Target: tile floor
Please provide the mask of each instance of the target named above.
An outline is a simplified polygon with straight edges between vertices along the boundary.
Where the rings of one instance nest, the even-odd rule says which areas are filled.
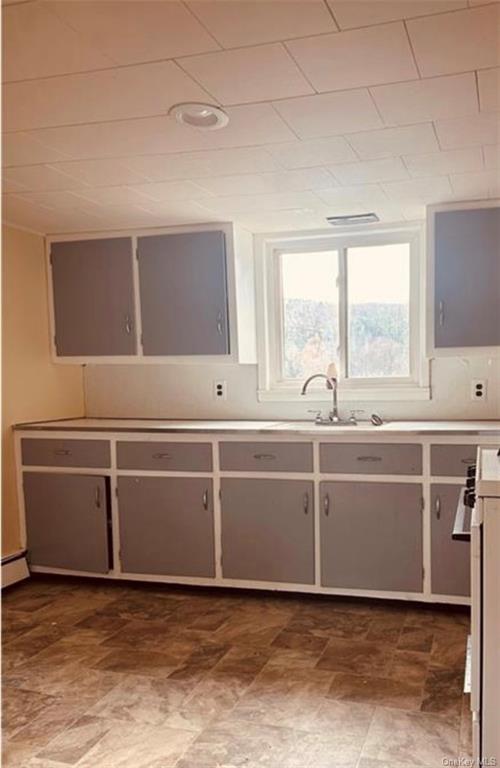
[[[462,692],[468,614],[465,610],[336,598],[189,589],[164,586],[39,577],[7,590],[3,603],[3,743],[5,768],[236,768],[439,768],[446,759],[470,755],[468,703]]]

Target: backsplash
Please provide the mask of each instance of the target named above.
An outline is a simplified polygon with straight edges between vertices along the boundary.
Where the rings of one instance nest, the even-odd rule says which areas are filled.
[[[257,398],[257,366],[232,364],[198,365],[147,364],[143,365],[89,365],[85,367],[86,415],[90,417],[154,418],[305,419],[313,418],[307,411],[315,405],[314,400],[304,398],[304,402],[279,403],[275,402],[259,402]],[[432,400],[412,402],[343,402],[340,392],[340,408],[342,413],[348,413],[350,408],[363,409],[367,412],[361,418],[366,418],[375,411],[387,419],[500,419],[500,358],[471,357],[467,358],[442,358],[431,361]],[[471,401],[471,379],[488,379],[487,399],[481,402]],[[214,400],[213,381],[221,378],[227,382],[227,401]]]

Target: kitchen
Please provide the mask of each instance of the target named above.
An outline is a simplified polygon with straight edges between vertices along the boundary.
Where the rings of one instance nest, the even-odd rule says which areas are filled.
[[[89,1],[3,0],[2,454],[3,765],[19,768],[267,766],[271,768],[432,768],[443,765],[495,765],[500,756],[500,569],[494,557],[500,538],[500,179],[499,171],[500,5],[483,0],[221,0]]]

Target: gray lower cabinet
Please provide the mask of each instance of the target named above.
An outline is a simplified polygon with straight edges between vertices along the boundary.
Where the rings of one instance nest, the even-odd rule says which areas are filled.
[[[77,241],[55,242],[51,244],[51,260],[56,351],[58,356],[102,356],[133,355],[137,353],[136,344],[133,275],[132,238],[123,237]]]
[[[500,207],[463,210],[449,210],[435,213],[434,283],[435,289],[435,348],[500,346]]]
[[[28,555],[30,565],[106,574],[110,569],[108,530],[108,507],[106,481],[104,477],[80,474],[25,472],[23,476]]]
[[[228,355],[230,350],[228,321],[225,238],[223,231],[205,231],[138,237],[138,247],[143,351],[145,355]]]
[[[175,576],[214,577],[215,573],[213,498],[212,480],[208,478],[123,476],[118,478],[118,496],[120,539],[120,555],[123,572],[130,573],[157,574]]]
[[[222,554],[223,576],[227,578],[262,581],[310,584],[314,583],[314,536],[313,483],[309,481],[282,479],[224,478],[221,484],[222,512]]]
[[[320,483],[321,580],[322,586],[352,589],[421,592],[423,584],[422,486],[418,483],[340,482]]]
[[[466,596],[470,596],[470,545],[467,541],[452,540],[452,533],[459,497],[462,489],[459,485],[443,484],[432,484],[431,489],[431,574],[432,590],[433,594]]]

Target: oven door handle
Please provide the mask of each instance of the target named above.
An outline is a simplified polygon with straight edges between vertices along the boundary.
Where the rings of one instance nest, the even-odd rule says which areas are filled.
[[[462,489],[460,495],[457,507],[452,534],[452,540],[470,541],[471,536],[470,529],[470,518],[468,524],[466,523],[468,507],[465,504],[464,498],[466,489]]]

